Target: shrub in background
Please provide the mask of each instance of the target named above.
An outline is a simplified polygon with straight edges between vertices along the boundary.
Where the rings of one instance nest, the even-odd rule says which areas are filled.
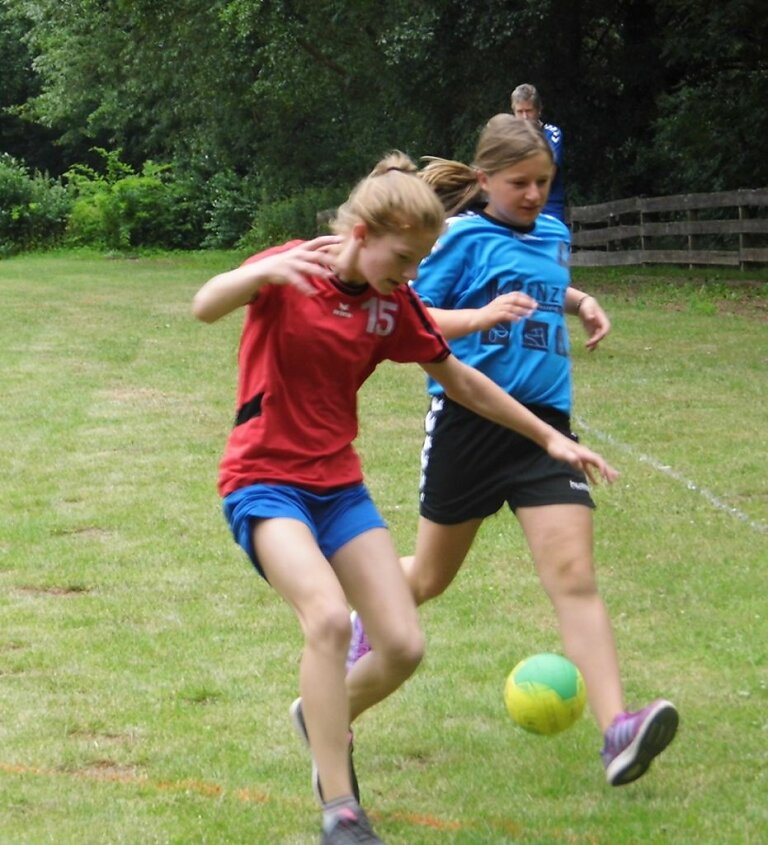
[[[202,233],[200,247],[220,249],[234,247],[249,229],[255,209],[259,206],[262,190],[259,178],[256,174],[241,175],[230,169],[223,169],[212,174],[196,173],[184,178],[189,195],[194,198],[195,209],[197,217],[202,220]]]
[[[124,250],[137,247],[172,248],[193,248],[199,245],[201,229],[195,218],[195,205],[189,198],[187,187],[174,179],[171,165],[146,161],[139,173],[120,159],[120,150],[108,151],[101,148],[94,149],[105,160],[103,173],[85,164],[74,165],[66,174],[69,188],[74,198],[67,228],[67,239],[70,243],[114,250]]]
[[[60,241],[66,226],[67,216],[71,206],[71,200],[64,186],[58,181],[39,173],[30,173],[24,165],[9,155],[2,153],[0,157],[0,255],[8,255],[16,252],[53,246]]]
[[[295,238],[310,239],[328,230],[318,224],[318,214],[336,207],[346,199],[347,192],[336,188],[309,188],[300,194],[274,201],[262,201],[251,223],[251,229],[239,240],[238,247],[255,252],[273,245]]]
[[[121,159],[121,150],[94,149],[102,161],[100,168],[81,163],[73,166],[64,174],[65,185],[37,174],[31,176],[23,165],[5,154],[0,157],[0,253],[47,247],[60,243],[119,252],[137,248],[180,249],[237,247],[254,251],[294,238],[310,239],[326,229],[317,216],[335,207],[346,198],[346,191],[335,188],[309,188],[296,195],[273,200],[256,173],[241,176],[227,169],[208,176],[196,173],[176,177],[173,165],[146,161],[139,171]]]

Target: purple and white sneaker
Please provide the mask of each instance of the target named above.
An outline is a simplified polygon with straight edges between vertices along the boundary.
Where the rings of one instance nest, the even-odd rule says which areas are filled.
[[[605,733],[605,742],[601,753],[608,783],[614,786],[625,785],[641,777],[649,768],[654,758],[662,752],[674,739],[679,721],[679,714],[672,703],[663,699],[658,699],[639,711],[621,713],[614,720]]]
[[[352,611],[350,618],[352,625],[352,634],[346,660],[346,669],[348,673],[353,665],[366,654],[371,651],[371,646],[366,635],[362,621],[356,611]]]

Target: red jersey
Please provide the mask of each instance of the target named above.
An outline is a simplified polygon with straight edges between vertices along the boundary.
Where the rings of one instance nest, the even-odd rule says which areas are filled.
[[[222,497],[241,487],[260,482],[284,483],[320,491],[362,481],[361,463],[352,445],[358,433],[357,391],[382,360],[423,363],[443,361],[450,353],[449,347],[419,298],[406,284],[385,296],[368,286],[352,287],[337,280],[311,276],[310,280],[319,292],[311,297],[288,285],[265,285],[255,300],[247,306],[240,344],[236,420],[220,464],[219,491]],[[296,245],[295,241],[248,258],[246,264]]]

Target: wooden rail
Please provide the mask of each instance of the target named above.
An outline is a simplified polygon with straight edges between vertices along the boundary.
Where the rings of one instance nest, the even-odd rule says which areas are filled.
[[[768,263],[768,188],[655,197],[639,197],[594,205],[570,207],[567,216],[572,229],[572,266],[608,266],[644,264],[718,265],[744,268],[747,263]]]

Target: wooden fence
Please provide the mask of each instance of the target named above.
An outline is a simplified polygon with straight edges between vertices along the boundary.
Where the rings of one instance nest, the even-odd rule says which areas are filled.
[[[744,268],[749,263],[768,263],[768,188],[704,194],[700,193],[661,197],[639,197],[594,205],[570,207],[568,217],[572,230],[572,266],[607,266],[645,264],[715,265]]]

